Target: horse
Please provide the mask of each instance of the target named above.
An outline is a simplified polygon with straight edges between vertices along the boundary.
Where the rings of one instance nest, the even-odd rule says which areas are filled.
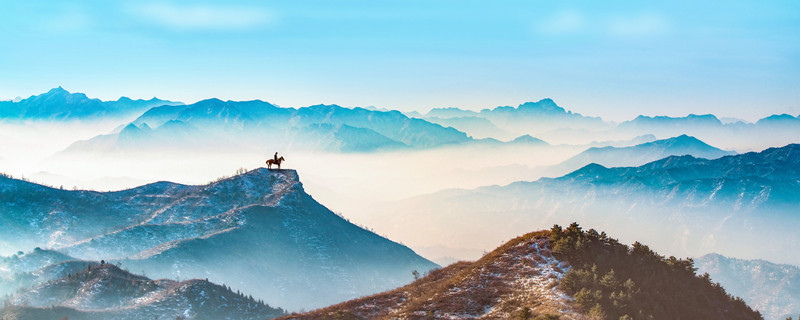
[[[271,169],[271,167],[274,163],[275,164],[277,165],[279,170],[280,170],[281,163],[285,160],[283,156],[282,156],[276,161],[273,159],[268,159],[266,162],[267,166],[268,164],[268,169]]]

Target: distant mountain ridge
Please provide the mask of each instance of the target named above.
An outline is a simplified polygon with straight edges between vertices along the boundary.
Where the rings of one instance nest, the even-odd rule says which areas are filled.
[[[103,152],[147,148],[196,148],[224,146],[231,148],[250,149],[254,146],[262,146],[266,142],[279,149],[293,148],[349,152],[361,152],[415,148],[429,148],[472,141],[467,135],[455,129],[434,124],[421,119],[409,118],[397,111],[375,111],[362,108],[345,108],[335,105],[316,105],[297,109],[279,107],[263,101],[222,101],[218,99],[210,99],[184,106],[163,106],[150,109],[124,128],[129,131],[98,136],[89,140],[76,142],[64,152]]]
[[[762,260],[748,260],[731,258],[716,254],[708,254],[694,259],[698,273],[709,273],[714,281],[723,285],[727,291],[746,300],[749,304],[763,313],[766,319],[785,319],[789,317],[796,317],[800,312],[800,267],[783,264],[777,264]]]
[[[622,134],[641,134],[650,133],[659,136],[673,136],[681,134],[685,134],[697,137],[713,145],[739,149],[758,149],[800,142],[800,116],[796,117],[788,114],[772,115],[761,119],[753,123],[736,122],[730,123],[724,123],[714,115],[710,114],[700,115],[690,114],[684,117],[654,116],[656,117],[639,116],[633,120],[622,122],[615,128],[615,132]]]
[[[526,102],[516,107],[506,106],[501,106],[491,109],[484,109],[478,112],[456,108],[435,108],[420,117],[429,121],[445,125],[449,125],[459,130],[482,137],[490,137],[498,139],[506,139],[525,134],[532,134],[536,135],[553,130],[564,128],[603,130],[612,128],[611,124],[604,121],[598,117],[589,117],[567,110],[557,105],[550,97],[536,102]]]
[[[170,129],[143,136],[137,144],[128,143],[114,132],[76,143],[68,152],[118,152],[125,149],[199,147],[206,141],[240,150],[267,141],[280,149],[293,148],[348,152],[429,148],[489,138],[504,142],[527,133],[554,144],[584,145],[599,140],[628,140],[634,137],[651,134],[661,138],[686,134],[722,148],[746,151],[797,142],[800,137],[800,116],[775,114],[751,123],[739,121],[722,121],[713,114],[690,114],[684,117],[658,116],[640,116],[618,124],[566,110],[549,98],[523,103],[515,107],[501,106],[475,111],[453,108],[434,108],[424,115],[407,111],[408,117],[397,111],[373,108],[344,108],[334,105],[317,105],[297,109],[280,107],[263,101],[223,101],[212,97],[183,108],[182,103],[158,99],[138,100],[122,97],[114,102],[88,98],[84,93],[71,93],[58,86],[46,93],[17,101],[0,101],[0,120],[16,122],[31,120],[58,121],[116,119],[141,115],[133,124],[138,127],[145,123],[156,132],[162,124],[173,121],[182,124]]]
[[[638,166],[670,156],[691,155],[698,158],[715,159],[723,156],[736,154],[735,152],[722,150],[709,145],[697,138],[685,135],[644,143],[629,147],[593,147],[553,167],[548,169],[548,173],[558,176],[571,172],[592,163],[608,167],[615,167]]]
[[[0,249],[7,253],[36,246],[54,248],[75,258],[119,262],[133,270],[143,270],[149,275],[165,278],[198,277],[230,285],[284,308],[308,308],[397,286],[411,279],[411,270],[427,270],[437,267],[407,248],[347,222],[314,200],[304,190],[294,170],[269,170],[263,168],[202,186],[189,186],[166,182],[160,182],[117,192],[72,191],[55,189],[0,176],[0,221],[6,227],[0,237]]]
[[[35,95],[17,102],[9,101],[0,101],[0,119],[21,120],[41,120],[56,121],[79,120],[94,120],[106,117],[113,117],[128,116],[138,114],[152,107],[164,105],[178,105],[183,103],[153,98],[149,100],[133,100],[126,97],[122,97],[115,101],[102,101],[98,99],[91,99],[82,93],[71,93],[59,86],[43,94]]]
[[[800,137],[800,116],[781,114],[770,115],[753,123],[741,121],[723,121],[713,114],[692,114],[682,117],[640,115],[633,119],[618,124],[604,121],[600,118],[588,117],[563,109],[550,99],[544,99],[537,102],[527,102],[516,107],[505,106],[492,109],[484,109],[479,112],[451,107],[447,108],[434,108],[426,114],[414,114],[414,116],[436,123],[451,126],[468,134],[482,138],[509,139],[522,134],[531,134],[555,144],[587,144],[591,139],[610,140],[626,140],[636,136],[653,134],[661,138],[690,135],[716,146],[721,146],[727,149],[747,150],[760,149],[797,142]]]
[[[797,212],[800,196],[800,144],[708,160],[689,156],[672,156],[637,167],[607,168],[593,163],[559,178],[545,178],[530,182],[519,182],[504,186],[492,186],[469,190],[449,190],[396,202],[372,216],[366,222],[382,232],[415,246],[414,240],[400,237],[398,230],[411,227],[407,221],[413,221],[418,235],[441,246],[481,248],[488,243],[495,243],[500,235],[517,235],[524,226],[579,221],[584,224],[606,228],[620,234],[623,239],[640,239],[650,242],[661,250],[683,255],[697,255],[709,252],[719,252],[745,257],[758,257],[773,261],[800,264],[796,256],[784,254],[800,244],[800,238],[793,230],[800,228]],[[764,240],[771,244],[767,250],[759,245]],[[428,226],[450,225],[447,230]]]

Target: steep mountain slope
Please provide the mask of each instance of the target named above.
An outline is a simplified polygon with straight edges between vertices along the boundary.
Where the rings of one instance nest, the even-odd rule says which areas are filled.
[[[280,319],[556,319],[628,319],[632,318],[679,319],[761,319],[760,315],[749,308],[741,300],[729,297],[722,288],[714,285],[705,277],[699,277],[694,274],[691,260],[666,259],[638,243],[629,247],[593,230],[584,232],[575,223],[565,230],[555,226],[552,230],[530,233],[512,240],[474,262],[459,262],[431,273],[408,285],[391,291],[350,301],[304,314],[292,314]]]
[[[0,119],[21,120],[46,120],[53,121],[76,120],[90,120],[105,117],[114,117],[129,116],[133,114],[138,114],[150,108],[163,105],[177,105],[182,103],[156,99],[146,100],[133,100],[124,96],[115,101],[102,101],[98,99],[91,99],[82,93],[71,93],[59,87],[39,95],[35,95],[17,102],[7,101],[0,101]]]
[[[190,186],[161,182],[117,192],[70,191],[54,189],[5,177],[0,180],[0,220],[7,228],[0,236],[0,244],[7,253],[37,246],[55,248],[78,259],[119,261],[133,270],[143,270],[149,275],[166,278],[197,277],[231,285],[275,305],[295,309],[318,306],[394,287],[410,280],[412,270],[427,270],[437,267],[409,249],[349,223],[318,203],[304,191],[296,172],[292,170],[268,170],[262,168],[206,185]]]
[[[437,244],[451,247],[484,249],[499,241],[502,236],[517,234],[532,226],[574,221],[615,232],[624,240],[641,239],[666,252],[690,256],[712,252],[798,264],[800,257],[788,254],[800,245],[800,238],[795,231],[800,227],[797,211],[800,197],[800,145],[789,146],[710,160],[684,156],[673,156],[638,167],[607,168],[593,164],[559,178],[466,190],[450,190],[393,203],[365,222],[377,230],[412,246]],[[414,228],[415,237],[404,237],[405,231]],[[760,244],[766,242],[771,244],[766,248]],[[420,243],[417,239],[426,239],[426,243]]]
[[[222,101],[218,99],[208,99],[183,107],[163,106],[150,109],[126,127],[132,130],[130,137],[123,137],[125,131],[98,136],[88,140],[77,142],[66,149],[64,153],[90,152],[129,151],[158,148],[196,149],[200,147],[251,149],[256,146],[260,148],[266,143],[283,150],[288,148],[351,152],[360,152],[402,148],[428,148],[471,141],[466,134],[455,129],[438,125],[421,119],[409,118],[397,111],[377,111],[360,108],[349,109],[334,105],[316,105],[297,109],[281,108],[263,101]],[[170,123],[181,125],[181,133],[164,132]],[[134,129],[152,128],[152,132],[142,133]],[[131,137],[136,138],[136,144],[130,143]]]
[[[561,176],[592,163],[608,167],[638,166],[670,156],[690,155],[694,157],[709,159],[715,159],[723,156],[735,154],[735,152],[725,151],[711,146],[691,136],[682,135],[677,137],[649,142],[629,147],[593,147],[557,165],[547,169],[547,173],[553,176]]]
[[[699,273],[709,273],[714,281],[720,283],[730,293],[743,298],[748,304],[761,311],[767,319],[784,319],[788,317],[794,317],[800,313],[800,270],[797,266],[782,264],[776,264],[762,260],[747,260],[731,258],[716,254],[708,254],[694,260]]]
[[[37,319],[67,316],[72,319],[147,319],[182,316],[194,319],[268,319],[284,314],[283,310],[273,308],[268,305],[205,280],[198,279],[179,282],[168,280],[151,280],[145,277],[132,274],[113,265],[105,263],[90,265],[78,272],[44,283],[29,290],[20,292],[8,300],[4,309],[0,309],[4,319]]]

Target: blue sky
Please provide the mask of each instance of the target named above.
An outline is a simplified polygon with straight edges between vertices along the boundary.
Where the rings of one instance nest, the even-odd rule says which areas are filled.
[[[569,110],[621,121],[639,114],[680,116],[690,113],[712,113],[752,120],[774,113],[800,114],[800,3],[796,1],[672,1],[668,2],[588,1],[84,1],[34,1],[2,0],[0,15],[0,99],[31,96],[57,86],[104,99],[157,97],[191,102],[210,97],[235,100],[260,99],[285,106],[304,106],[320,103],[426,111],[433,107],[455,106],[472,109],[509,105],[550,97]]]

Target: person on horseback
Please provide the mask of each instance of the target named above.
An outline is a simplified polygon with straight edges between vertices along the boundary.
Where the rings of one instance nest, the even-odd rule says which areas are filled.
[[[271,169],[272,165],[274,164],[278,166],[278,168],[279,170],[282,162],[285,161],[284,157],[282,156],[279,157],[277,151],[274,155],[273,159],[268,159],[266,162],[268,169]]]

